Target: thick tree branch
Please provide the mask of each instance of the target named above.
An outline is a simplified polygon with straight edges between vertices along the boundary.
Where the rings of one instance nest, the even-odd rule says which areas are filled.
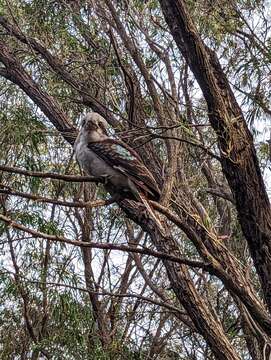
[[[65,139],[71,143],[73,143],[75,139],[76,130],[70,122],[60,105],[55,99],[42,90],[24,69],[15,57],[10,49],[4,42],[0,42],[0,60],[5,66],[4,71],[0,71],[0,74],[12,82],[18,85],[39,107]]]
[[[23,34],[21,30],[7,20],[4,16],[0,16],[0,24],[7,30],[9,34],[15,37],[20,41],[25,44],[29,46],[47,62],[54,72],[60,76],[64,81],[75,89],[82,96],[82,100],[85,105],[90,106],[93,110],[97,112],[101,115],[108,120],[111,125],[115,126],[119,123],[111,111],[89,94],[83,83],[67,70],[66,70],[65,66],[57,57],[53,55],[43,46],[39,42],[33,38],[28,37]]]
[[[159,0],[167,23],[175,41],[195,76],[201,88],[207,103],[210,122],[218,136],[218,143],[220,148],[222,168],[233,194],[242,230],[247,240],[256,269],[259,276],[267,305],[271,312],[271,212],[269,200],[261,173],[254,145],[252,136],[248,129],[241,110],[236,100],[215,53],[204,44],[199,35],[190,15],[185,1],[179,0]]]

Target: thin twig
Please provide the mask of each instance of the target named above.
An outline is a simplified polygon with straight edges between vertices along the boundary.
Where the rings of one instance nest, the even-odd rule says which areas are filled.
[[[47,173],[30,171],[22,169],[15,167],[0,165],[0,171],[4,171],[4,172],[20,174],[26,176],[54,179],[59,180],[70,182],[96,182],[94,183],[104,182],[104,179],[102,178],[90,176],[85,176],[69,175],[59,174],[48,172]]]
[[[127,293],[127,294],[118,293],[118,294],[106,291],[107,290],[102,289],[102,291],[94,291],[84,288],[71,285],[58,283],[50,282],[46,282],[47,287],[48,286],[60,286],[68,288],[85,292],[97,295],[103,296],[107,296],[123,298],[125,297],[130,298],[135,298],[152,303],[152,304],[167,308],[168,309],[172,311],[180,312],[180,313],[184,314],[184,311],[172,305],[168,304],[164,302],[158,301],[149,297],[144,296],[136,294]],[[42,284],[42,282],[33,280],[29,280],[27,279],[28,282],[36,284]]]
[[[63,201],[49,198],[31,194],[15,191],[9,188],[5,189],[0,189],[0,193],[9,195],[16,196],[32,200],[36,202],[47,203],[63,206],[77,208],[94,208],[108,205],[113,203],[116,201],[113,197],[107,200],[95,200],[87,202],[77,202]],[[2,184],[0,184],[1,188]]]

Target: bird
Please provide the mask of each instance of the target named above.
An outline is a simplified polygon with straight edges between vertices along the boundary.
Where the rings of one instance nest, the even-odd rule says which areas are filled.
[[[113,138],[108,135],[108,125],[105,119],[99,114],[95,112],[90,112],[85,115],[82,122],[81,128],[75,142],[74,147],[76,158],[80,166],[87,174],[104,179],[105,188],[114,196],[120,199],[127,199],[142,202],[148,207],[146,200],[160,201],[160,190],[153,176],[144,164],[137,152],[121,140]]]

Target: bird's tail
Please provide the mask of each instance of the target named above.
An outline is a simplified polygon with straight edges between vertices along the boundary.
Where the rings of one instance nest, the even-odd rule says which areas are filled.
[[[142,202],[149,214],[152,219],[155,223],[159,229],[161,233],[164,233],[165,230],[163,225],[161,223],[160,219],[156,216],[147,199],[144,194],[139,191],[138,190],[136,185],[131,181],[130,180],[129,185],[130,189],[135,197],[139,202]]]
[[[155,214],[148,201],[142,193],[138,192],[139,197],[141,201],[144,205],[148,212],[150,216],[155,223],[159,229],[161,233],[164,233],[165,229],[160,220]]]

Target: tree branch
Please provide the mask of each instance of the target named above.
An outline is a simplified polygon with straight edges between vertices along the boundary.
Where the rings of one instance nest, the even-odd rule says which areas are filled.
[[[0,219],[4,222],[9,226],[15,229],[26,232],[30,234],[34,237],[45,239],[52,241],[65,243],[76,246],[81,247],[95,248],[99,249],[116,250],[126,252],[138,253],[155,257],[164,260],[172,261],[181,264],[185,264],[190,266],[204,269],[208,269],[209,265],[202,262],[186,259],[180,258],[175,256],[160,252],[155,251],[148,249],[141,249],[132,247],[125,245],[121,245],[105,243],[89,243],[87,242],[68,239],[62,236],[51,235],[28,228],[16,222],[10,218],[1,214],[0,215]]]
[[[45,178],[46,178],[65,181],[70,182],[93,182],[97,183],[104,182],[104,179],[91,176],[83,176],[71,175],[59,174],[48,172],[49,173],[30,171],[26,170],[15,167],[0,165],[0,171],[2,171],[10,173],[20,174],[26,176]]]
[[[43,46],[37,41],[33,38],[31,38],[23,34],[23,32],[14,25],[8,21],[4,16],[0,16],[0,23],[9,33],[15,37],[20,41],[25,44],[29,46],[47,62],[54,72],[60,76],[64,81],[80,93],[83,99],[84,104],[91,107],[94,111],[96,111],[105,118],[108,119],[111,125],[116,126],[118,122],[113,113],[108,109],[101,103],[87,92],[83,83],[67,70],[66,70],[65,66],[57,57],[53,55]]]
[[[115,294],[111,292],[107,291],[103,289],[100,291],[94,291],[79,287],[66,284],[57,283],[51,282],[46,282],[47,287],[48,286],[60,286],[68,288],[85,292],[90,293],[93,295],[108,296],[113,297],[126,298],[124,297],[131,298],[136,298],[153,304],[162,307],[164,307],[171,311],[180,313],[184,316],[184,312],[180,309],[172,305],[165,303],[167,302],[158,301],[149,297],[144,296],[130,293],[131,294],[123,294],[121,293]],[[41,284],[43,283],[39,281],[29,280],[27,279],[28,282],[36,284]]]
[[[16,196],[32,200],[36,202],[47,203],[63,206],[75,208],[95,208],[108,205],[113,203],[116,201],[113,197],[107,200],[95,200],[87,202],[75,202],[63,201],[49,198],[38,195],[29,194],[17,191],[14,191],[9,188],[1,189],[2,184],[0,184],[0,194],[4,194]]]

